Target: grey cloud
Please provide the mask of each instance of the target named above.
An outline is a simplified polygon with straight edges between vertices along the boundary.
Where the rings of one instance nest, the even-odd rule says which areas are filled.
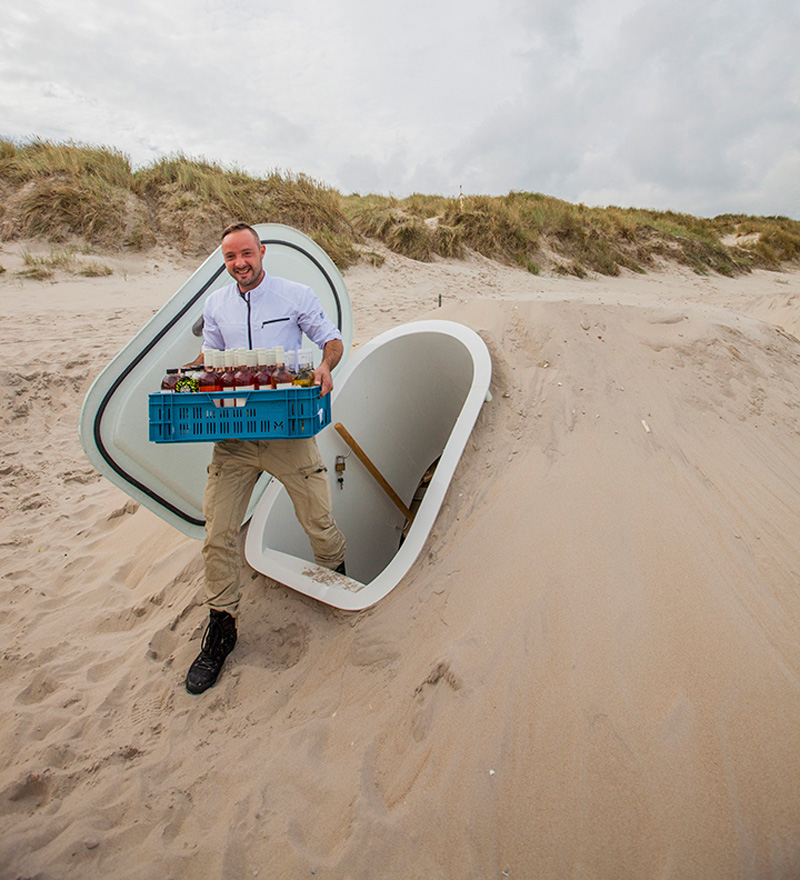
[[[530,55],[524,96],[495,110],[452,153],[454,162],[499,193],[513,187],[545,190],[571,200],[593,200],[599,192],[622,204],[646,194],[660,203],[652,206],[707,212],[747,210],[760,181],[766,181],[776,168],[788,175],[798,143],[800,112],[796,89],[798,62],[788,48],[799,36],[796,13],[781,17],[779,38],[777,22],[741,3],[700,7],[695,4],[670,2],[644,5],[624,22],[615,39],[599,47],[584,47],[580,55],[561,60],[551,52]],[[786,178],[787,189],[777,210],[796,213],[800,181]],[[562,33],[569,35],[568,23],[561,22]]]
[[[735,210],[800,214],[800,62],[800,9],[794,0],[767,0],[757,6],[738,0],[700,4],[686,0],[504,0],[491,6],[469,0],[414,1],[387,8],[366,0],[300,0],[292,6],[222,0],[151,2],[123,8],[79,0],[70,7],[34,0],[10,14],[0,53],[0,135],[20,137],[35,134],[117,145],[141,163],[177,149],[261,174],[276,167],[304,172],[348,191],[435,192],[537,190],[575,201],[648,205],[705,213]]]

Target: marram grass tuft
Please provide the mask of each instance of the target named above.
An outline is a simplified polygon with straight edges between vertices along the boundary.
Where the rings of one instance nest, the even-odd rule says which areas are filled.
[[[536,192],[513,191],[504,196],[413,194],[403,199],[374,194],[344,194],[305,175],[275,171],[259,177],[200,158],[175,153],[133,172],[127,155],[113,147],[34,139],[22,144],[0,138],[0,231],[4,238],[39,237],[61,245],[80,240],[94,247],[145,251],[156,246],[171,245],[186,253],[202,257],[218,246],[220,230],[231,221],[284,223],[302,230],[323,247],[342,270],[361,259],[380,264],[374,242],[413,260],[462,259],[474,253],[537,273],[544,271],[583,277],[590,273],[614,276],[624,270],[644,272],[668,261],[685,265],[700,273],[740,274],[756,267],[776,268],[800,261],[800,222],[783,217],[756,217],[728,214],[708,219],[670,211],[577,205]]]

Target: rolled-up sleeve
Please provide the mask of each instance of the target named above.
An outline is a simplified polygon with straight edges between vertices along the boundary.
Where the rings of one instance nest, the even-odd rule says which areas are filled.
[[[225,350],[225,341],[214,314],[213,301],[209,298],[205,304],[203,312],[203,348],[206,350],[211,349],[220,351]]]
[[[327,316],[318,298],[311,289],[307,288],[298,312],[297,321],[299,326],[309,339],[321,349],[331,340],[342,338],[340,331]]]

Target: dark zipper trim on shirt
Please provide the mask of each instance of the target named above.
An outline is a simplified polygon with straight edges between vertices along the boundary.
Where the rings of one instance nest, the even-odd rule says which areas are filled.
[[[252,343],[251,316],[250,293],[249,291],[243,292],[240,289],[239,294],[244,301],[246,302],[248,315],[247,325],[248,331],[248,348],[252,350],[253,346]]]
[[[289,321],[291,317],[284,317],[282,318],[264,320],[262,323],[262,328],[268,324]]]

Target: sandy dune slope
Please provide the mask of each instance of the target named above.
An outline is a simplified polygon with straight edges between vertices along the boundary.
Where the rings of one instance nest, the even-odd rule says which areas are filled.
[[[45,284],[0,278],[3,447],[0,492],[0,700],[0,879],[13,878],[323,878],[796,878],[800,871],[800,422],[800,274],[757,273],[736,280],[700,278],[684,271],[584,282],[532,276],[479,259],[421,265],[390,255],[381,271],[362,266],[348,273],[358,341],[429,312],[470,325],[486,340],[493,358],[493,399],[484,408],[423,555],[394,592],[367,613],[347,614],[320,605],[248,570],[239,641],[217,686],[200,698],[187,695],[181,682],[202,635],[200,544],[180,535],[93,473],[76,439],[79,407],[93,376],[192,270],[184,261],[127,262],[108,278]]]

